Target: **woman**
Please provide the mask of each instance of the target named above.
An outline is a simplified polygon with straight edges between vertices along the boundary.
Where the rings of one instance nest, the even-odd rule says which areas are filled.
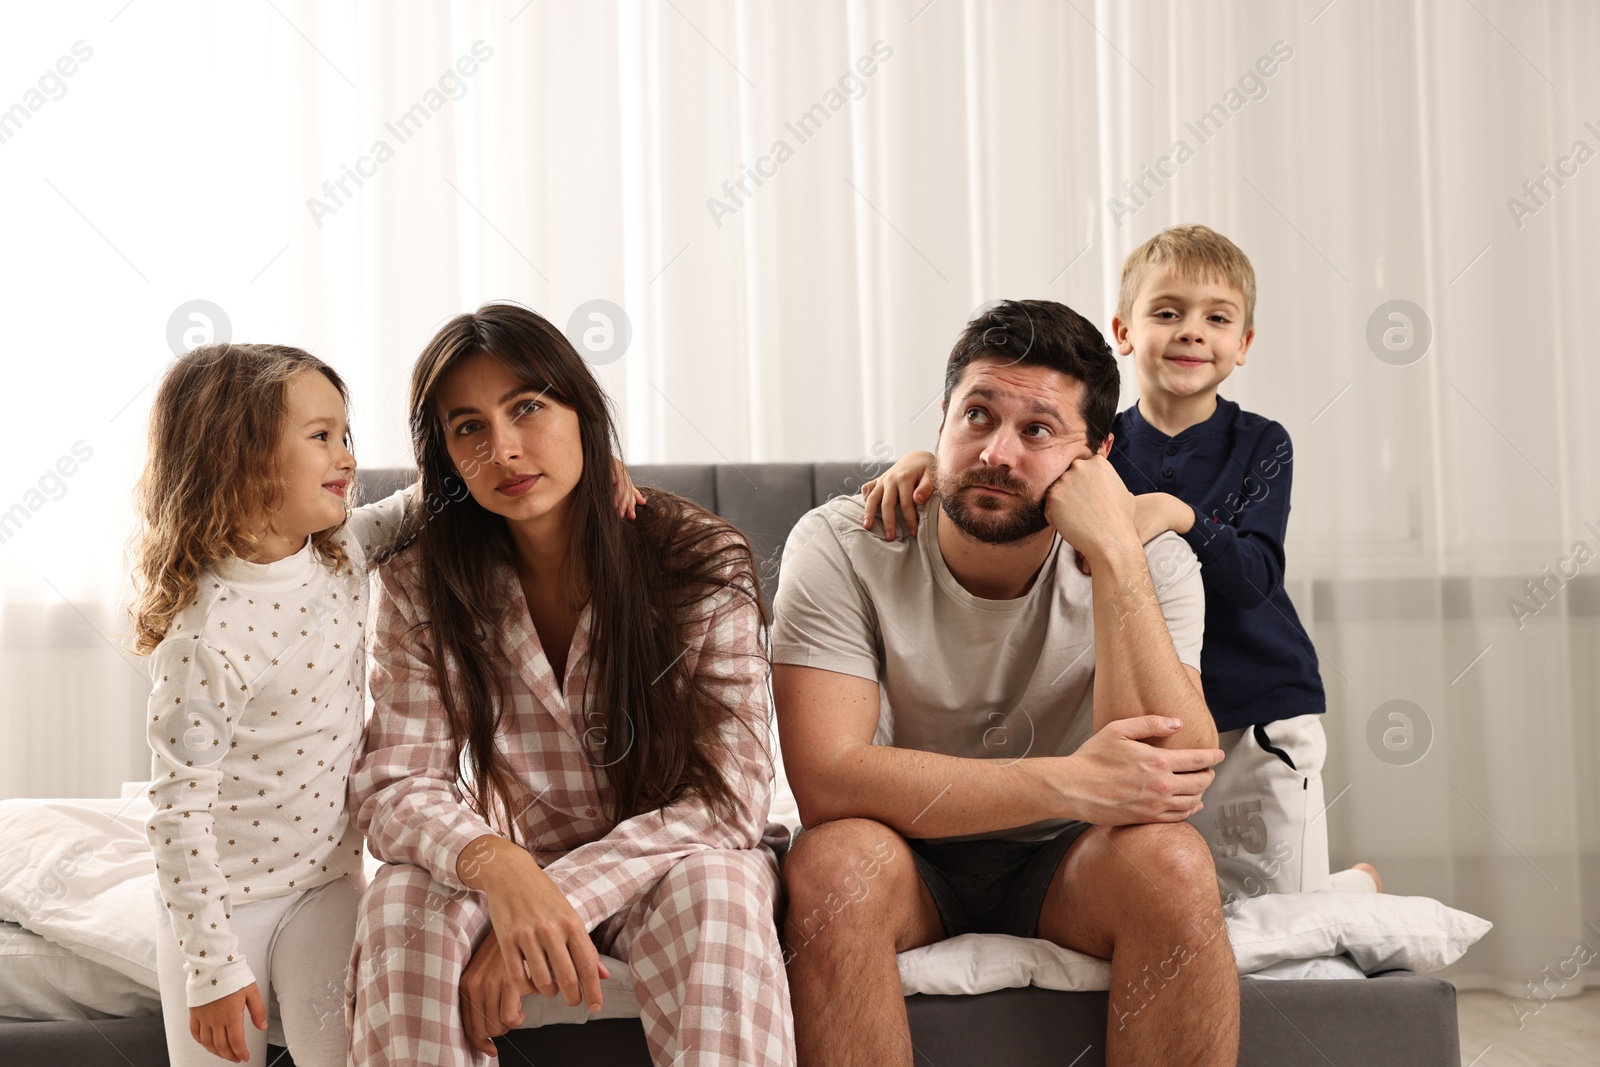
[[[761,842],[773,774],[762,610],[751,553],[735,530],[686,500],[657,491],[630,523],[613,507],[610,474],[616,436],[606,397],[570,343],[545,319],[519,306],[492,303],[448,323],[428,345],[413,370],[409,416],[425,500],[454,499],[380,575],[370,688],[376,706],[351,781],[351,807],[374,855],[386,862],[364,897],[353,963],[353,1063],[484,1063],[496,1036],[521,1022],[520,998],[535,991],[600,1008],[601,951],[628,963],[655,1064],[792,1064],[792,1018],[773,913],[777,890],[776,859]]]

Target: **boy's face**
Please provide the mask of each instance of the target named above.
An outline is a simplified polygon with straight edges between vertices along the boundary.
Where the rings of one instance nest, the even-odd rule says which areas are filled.
[[[1255,332],[1243,330],[1244,300],[1238,289],[1223,280],[1186,278],[1164,266],[1153,270],[1146,278],[1134,302],[1128,322],[1116,316],[1111,323],[1119,354],[1132,356],[1142,395],[1160,394],[1171,397],[1187,397],[1214,391],[1236,366],[1243,366]]]

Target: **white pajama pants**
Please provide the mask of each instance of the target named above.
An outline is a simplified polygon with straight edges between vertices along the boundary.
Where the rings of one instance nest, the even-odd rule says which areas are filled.
[[[344,1002],[346,978],[363,886],[358,876],[350,876],[297,894],[233,905],[229,925],[252,972],[266,1008],[269,1029],[259,1031],[243,1009],[245,1039],[251,1067],[265,1067],[268,1039],[287,1046],[298,1067],[345,1067],[350,1052]],[[212,1055],[191,1036],[185,987],[186,969],[181,950],[158,895],[157,964],[169,1058],[172,1067],[213,1067],[231,1062]]]
[[[1219,746],[1226,754],[1203,798],[1204,809],[1189,820],[1211,847],[1224,904],[1266,893],[1293,893],[1325,890],[1370,891],[1376,887],[1367,874],[1353,869],[1330,874],[1326,806],[1322,782],[1327,745],[1320,715],[1310,714],[1220,733]]]

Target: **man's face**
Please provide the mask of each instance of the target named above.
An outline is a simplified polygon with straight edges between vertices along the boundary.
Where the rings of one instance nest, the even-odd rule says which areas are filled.
[[[1243,296],[1236,287],[1221,280],[1188,278],[1164,267],[1152,271],[1143,283],[1131,309],[1129,321],[1113,319],[1113,331],[1120,355],[1132,355],[1142,394],[1158,393],[1170,397],[1185,397],[1216,388],[1238,366],[1243,366],[1255,332],[1243,330]]]
[[[1089,456],[1087,428],[1079,410],[1084,384],[1054,369],[981,358],[973,361],[952,393],[940,427],[936,458],[936,488],[944,513],[963,533],[989,544],[1008,544],[1042,531],[1047,527],[1043,502],[1046,491],[1075,459]],[[1102,442],[1101,455],[1110,449],[1110,438]]]

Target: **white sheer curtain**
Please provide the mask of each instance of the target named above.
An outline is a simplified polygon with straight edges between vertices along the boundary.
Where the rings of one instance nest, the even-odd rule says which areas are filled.
[[[598,372],[616,400],[633,462],[840,460],[931,445],[943,357],[969,311],[998,296],[1054,297],[1108,323],[1122,256],[1163,225],[1202,220],[1236,239],[1260,273],[1259,341],[1224,393],[1286,424],[1298,445],[1290,583],[1322,656],[1330,703],[1329,824],[1336,860],[1378,862],[1396,892],[1431,894],[1498,923],[1455,976],[1520,994],[1585,941],[1600,949],[1600,742],[1594,720],[1600,541],[1594,370],[1584,354],[1584,294],[1599,291],[1600,76],[1587,53],[1600,37],[1600,15],[1591,4],[1472,2],[1241,4],[739,2],[319,5],[286,1],[216,5],[110,1],[8,14],[0,54],[13,77],[0,146],[8,235],[0,260],[9,323],[0,569],[0,795],[102,795],[143,772],[140,665],[114,648],[149,382],[170,358],[169,319],[194,299],[220,306],[235,338],[300,343],[347,374],[362,462],[405,463],[404,400],[409,362],[444,318],[492,297],[522,299],[560,323],[597,298],[625,308],[632,344]]]

